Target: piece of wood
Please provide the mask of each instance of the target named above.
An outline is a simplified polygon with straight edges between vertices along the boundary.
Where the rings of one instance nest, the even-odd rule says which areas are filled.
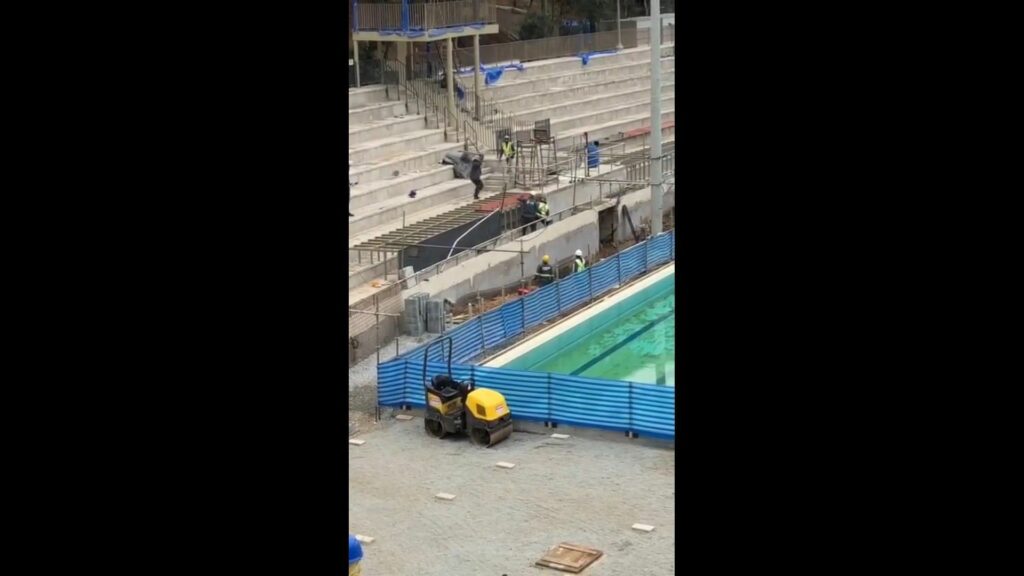
[[[365,442],[365,440],[359,439],[350,439],[349,442],[351,444],[359,446],[359,445],[363,445]]]
[[[413,418],[413,416],[406,414],[400,414],[395,417],[398,420],[406,421],[414,419]]]
[[[495,465],[502,468],[510,469],[515,467],[515,463],[505,462],[499,462]]]
[[[356,534],[356,536],[355,536],[358,541],[362,543],[369,544],[375,541],[375,538],[373,537]]]
[[[570,435],[558,433],[555,433],[551,435],[552,438],[561,439],[566,439],[570,438]]]
[[[649,532],[653,531],[655,527],[651,525],[641,524],[637,523],[632,526],[633,529],[640,531]]]
[[[455,499],[455,495],[447,493],[440,493],[436,494],[436,498],[449,501]]]
[[[536,564],[540,566],[553,568],[564,572],[579,573],[601,557],[604,553],[599,550],[566,543],[561,543],[548,551]]]

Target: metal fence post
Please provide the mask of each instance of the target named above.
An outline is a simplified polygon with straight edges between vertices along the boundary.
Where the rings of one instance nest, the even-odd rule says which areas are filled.
[[[592,268],[588,268],[587,271],[588,275],[589,295],[589,302],[593,302],[594,298],[592,272]]]
[[[553,427],[553,411],[551,395],[551,373],[547,373],[546,384],[546,389],[548,402],[548,406],[547,415],[548,419],[547,423],[548,427]]]
[[[621,265],[622,254],[621,252],[616,255],[616,259],[618,275],[618,284],[620,288],[622,284]]]
[[[478,322],[480,325],[481,344],[481,348],[480,352],[483,353],[486,349],[486,344],[484,328],[482,318],[482,314],[477,317]]]
[[[525,339],[526,333],[525,307],[525,298],[520,299],[521,305],[522,328],[523,336]]]
[[[633,383],[628,381],[628,398],[627,407],[628,426],[627,435],[631,438],[633,434],[632,424],[633,408]]]

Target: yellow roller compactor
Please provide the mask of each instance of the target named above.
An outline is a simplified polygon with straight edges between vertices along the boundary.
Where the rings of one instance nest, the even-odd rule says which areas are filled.
[[[460,382],[453,379],[451,369],[452,344],[450,336],[433,342],[427,346],[424,356],[423,378],[425,385],[426,404],[425,411],[425,429],[431,435],[440,439],[451,434],[467,433],[475,444],[490,447],[511,436],[513,425],[510,411],[503,395],[493,390],[476,387],[472,379]],[[431,378],[427,377],[427,363],[431,347],[447,344],[447,375],[436,375]]]

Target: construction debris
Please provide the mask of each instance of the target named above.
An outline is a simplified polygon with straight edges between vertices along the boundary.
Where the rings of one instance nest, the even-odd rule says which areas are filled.
[[[366,440],[358,439],[350,439],[348,444],[351,444],[359,446],[364,444]]]
[[[632,529],[640,531],[649,532],[653,531],[654,527],[653,525],[639,524],[633,524]]]
[[[365,544],[369,544],[375,541],[375,538],[373,537],[356,534],[355,536],[358,541]]]
[[[540,566],[548,567],[571,573],[579,573],[603,556],[602,551],[566,543],[561,543],[548,551],[536,564]]]
[[[455,495],[443,492],[441,493],[436,494],[436,498],[444,500],[453,500],[455,499]]]
[[[399,420],[405,421],[412,420],[413,416],[406,414],[400,414],[395,416],[396,419]]]
[[[502,468],[510,469],[515,467],[515,463],[505,462],[498,462],[495,466]]]
[[[566,439],[570,438],[570,435],[558,433],[555,433],[551,435],[552,438],[561,439]]]

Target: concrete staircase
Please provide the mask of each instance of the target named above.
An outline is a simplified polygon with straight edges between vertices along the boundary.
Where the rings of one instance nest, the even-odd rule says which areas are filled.
[[[384,86],[373,86],[350,90],[348,161],[352,163],[349,178],[359,183],[351,189],[350,211],[356,215],[348,218],[351,240],[372,231],[378,233],[401,226],[420,217],[423,212],[463,197],[472,197],[472,184],[465,180],[456,180],[452,168],[441,164],[446,154],[462,148],[458,142],[446,142],[443,130],[429,128],[423,115],[409,114],[406,102],[390,101]],[[409,192],[416,190],[415,198],[409,198]]]

